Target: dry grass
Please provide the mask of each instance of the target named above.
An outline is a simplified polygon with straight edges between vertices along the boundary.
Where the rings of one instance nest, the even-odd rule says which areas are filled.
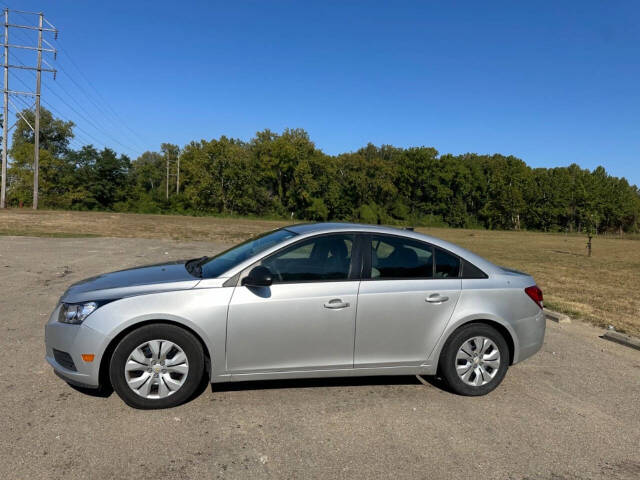
[[[257,220],[213,217],[198,217],[171,215],[126,214],[103,212],[41,211],[26,209],[10,209],[0,212],[0,234],[9,235],[52,236],[96,236],[138,238],[159,238],[181,240],[205,241],[209,240],[233,243],[251,236],[272,229],[276,229],[288,223],[281,221]]]
[[[417,229],[426,233],[457,243],[499,264],[525,271],[533,275],[545,293],[545,303],[550,307],[601,326],[613,325],[619,330],[640,336],[640,243],[637,239],[609,237],[593,239],[593,257],[586,257],[586,238],[582,236],[520,232],[507,232],[451,229]],[[41,211],[35,212],[26,209],[0,211],[0,234],[44,236],[90,236],[168,238],[176,240],[206,240],[234,243],[255,234],[282,226],[289,222],[227,218],[145,215],[84,212]]]

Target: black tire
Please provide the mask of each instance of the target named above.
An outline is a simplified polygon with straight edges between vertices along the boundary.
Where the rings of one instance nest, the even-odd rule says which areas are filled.
[[[451,335],[447,340],[440,355],[439,366],[439,372],[453,392],[465,396],[478,396],[485,395],[492,391],[502,382],[510,364],[510,352],[506,341],[502,334],[492,327],[481,323],[473,323],[462,326]],[[460,378],[456,369],[456,355],[463,344],[474,337],[485,337],[492,340],[497,347],[500,355],[500,364],[494,377],[485,385],[473,386],[466,383]]]
[[[175,407],[190,399],[202,380],[204,369],[204,355],[201,343],[191,333],[184,329],[173,325],[157,323],[145,325],[127,334],[116,347],[111,358],[109,366],[109,375],[112,387],[127,405],[140,409],[158,409]],[[186,379],[180,388],[174,393],[163,398],[151,399],[140,396],[130,388],[125,377],[124,368],[129,356],[133,350],[146,341],[150,341],[155,339],[168,340],[180,347],[186,355],[189,368]]]

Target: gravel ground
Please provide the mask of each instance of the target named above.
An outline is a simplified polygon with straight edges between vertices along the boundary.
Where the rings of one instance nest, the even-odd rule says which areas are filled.
[[[91,396],[72,389],[55,376],[44,360],[43,326],[58,297],[70,283],[100,272],[171,259],[194,257],[220,250],[223,245],[207,243],[180,243],[158,240],[93,238],[37,238],[0,236],[0,402],[0,479],[66,478],[265,478],[416,478],[445,479],[471,477],[489,479],[640,479],[640,352],[599,339],[600,330],[575,322],[569,325],[549,323],[545,345],[535,357],[510,369],[502,386],[484,398],[464,398],[445,392],[433,379],[425,386],[414,377],[401,377],[247,383],[215,386],[185,405],[166,411],[139,411],[128,408],[115,394],[107,397]]]

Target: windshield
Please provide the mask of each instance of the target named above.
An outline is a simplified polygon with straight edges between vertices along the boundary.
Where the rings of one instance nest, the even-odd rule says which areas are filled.
[[[281,229],[250,239],[245,242],[206,260],[201,266],[201,273],[203,278],[215,278],[251,257],[264,251],[275,245],[296,235],[294,232],[285,229]]]

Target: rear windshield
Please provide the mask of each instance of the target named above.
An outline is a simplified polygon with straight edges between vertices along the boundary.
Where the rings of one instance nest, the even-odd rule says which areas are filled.
[[[208,259],[202,266],[202,274],[203,278],[215,278],[253,256],[265,251],[271,247],[292,237],[298,234],[286,229],[281,229],[252,238],[245,242]]]

